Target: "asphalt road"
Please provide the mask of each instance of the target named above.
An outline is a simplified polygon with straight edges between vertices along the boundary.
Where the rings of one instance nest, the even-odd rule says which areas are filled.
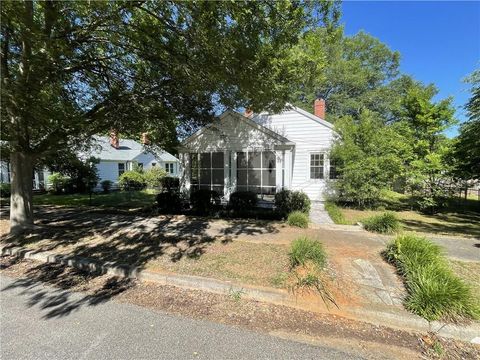
[[[291,341],[230,326],[203,321],[199,321],[163,313],[151,311],[137,306],[110,301],[95,305],[90,305],[83,301],[84,295],[55,289],[39,284],[21,284],[4,276],[0,276],[0,359],[185,359],[360,359],[333,349]],[[72,304],[71,311],[55,311],[56,307],[61,306],[65,309],[65,303]]]

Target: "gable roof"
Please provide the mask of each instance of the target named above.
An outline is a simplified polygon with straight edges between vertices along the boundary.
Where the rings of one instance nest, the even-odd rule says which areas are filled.
[[[167,161],[172,162],[179,161],[174,155],[162,150],[162,153],[156,154],[148,150],[140,143],[131,139],[119,139],[119,147],[115,148],[111,146],[109,137],[105,136],[99,136],[93,136],[94,144],[89,152],[89,156],[93,156],[102,160],[127,161],[131,161],[143,153],[151,153],[157,160],[167,162]]]
[[[287,107],[313,120],[333,130],[335,126],[331,123],[309,112],[302,109],[291,104],[287,103]]]
[[[206,130],[214,125],[219,123],[228,116],[234,116],[239,120],[244,122],[250,126],[283,143],[287,145],[293,145],[294,143],[283,136],[262,125],[243,115],[235,111],[231,110],[226,110],[219,116],[219,120],[208,124],[200,129],[189,137],[182,141],[182,145],[186,145],[202,134]]]

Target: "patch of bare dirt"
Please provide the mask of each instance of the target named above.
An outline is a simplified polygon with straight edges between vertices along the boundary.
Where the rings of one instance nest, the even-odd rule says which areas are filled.
[[[90,299],[105,295],[108,300],[112,298],[116,301],[135,304],[158,311],[163,311],[188,317],[244,327],[256,331],[265,332],[281,337],[313,344],[323,344],[358,353],[368,358],[387,358],[410,359],[414,358],[449,359],[480,359],[480,347],[475,345],[449,339],[439,338],[431,334],[423,335],[346,319],[335,315],[313,313],[283,306],[243,299],[241,294],[234,293],[222,295],[155,284],[127,281],[104,275],[89,274],[57,265],[42,264],[28,260],[20,261],[13,257],[1,257],[1,273],[8,276],[22,279],[27,278],[70,290],[87,292]]]

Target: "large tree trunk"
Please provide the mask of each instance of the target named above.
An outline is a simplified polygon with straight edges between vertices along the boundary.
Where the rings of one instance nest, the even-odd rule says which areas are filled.
[[[33,195],[33,184],[32,180],[33,174],[33,157],[32,155],[20,152],[13,152],[10,157],[11,173],[11,191],[10,214],[10,234],[17,234],[29,229],[33,228],[33,209],[32,205]]]

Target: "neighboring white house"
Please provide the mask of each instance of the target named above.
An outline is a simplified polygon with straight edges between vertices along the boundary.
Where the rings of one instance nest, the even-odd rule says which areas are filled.
[[[311,200],[323,201],[326,182],[336,177],[334,163],[330,164],[329,151],[335,135],[332,124],[324,120],[325,116],[325,100],[317,99],[314,106],[315,116],[299,108],[289,105],[288,109],[279,114],[260,113],[260,114],[247,113],[243,115],[233,111],[226,111],[214,122],[201,129],[184,141],[179,151],[182,164],[181,184],[186,191],[205,188],[215,190],[228,199],[231,193],[243,190],[254,191],[262,197],[272,195],[282,189],[303,190]]]
[[[98,174],[100,179],[97,187],[100,188],[100,182],[104,180],[109,180],[113,182],[116,187],[119,177],[124,171],[133,170],[135,165],[137,165],[146,169],[156,166],[165,169],[168,175],[174,177],[178,177],[180,172],[180,164],[178,159],[168,152],[161,150],[155,152],[146,148],[144,144],[130,139],[120,139],[118,135],[112,134],[111,138],[104,136],[93,136],[93,147],[86,153],[78,154],[83,158],[92,156],[99,159],[97,166]],[[34,171],[32,182],[34,190],[43,190],[48,188],[48,177],[50,173],[47,169]],[[0,160],[0,182],[5,183],[10,183],[10,169],[8,161]],[[142,142],[146,142],[145,136]]]
[[[147,150],[144,144],[131,139],[122,139],[114,134],[109,138],[105,136],[94,136],[94,143],[91,149],[87,154],[83,154],[83,156],[92,156],[100,160],[97,166],[99,178],[99,183],[104,180],[109,180],[116,184],[118,183],[118,178],[123,172],[131,170],[136,166],[146,169],[157,166],[165,169],[168,175],[174,177],[178,177],[180,172],[179,165],[179,160],[171,154],[162,150],[155,153],[151,150]]]

